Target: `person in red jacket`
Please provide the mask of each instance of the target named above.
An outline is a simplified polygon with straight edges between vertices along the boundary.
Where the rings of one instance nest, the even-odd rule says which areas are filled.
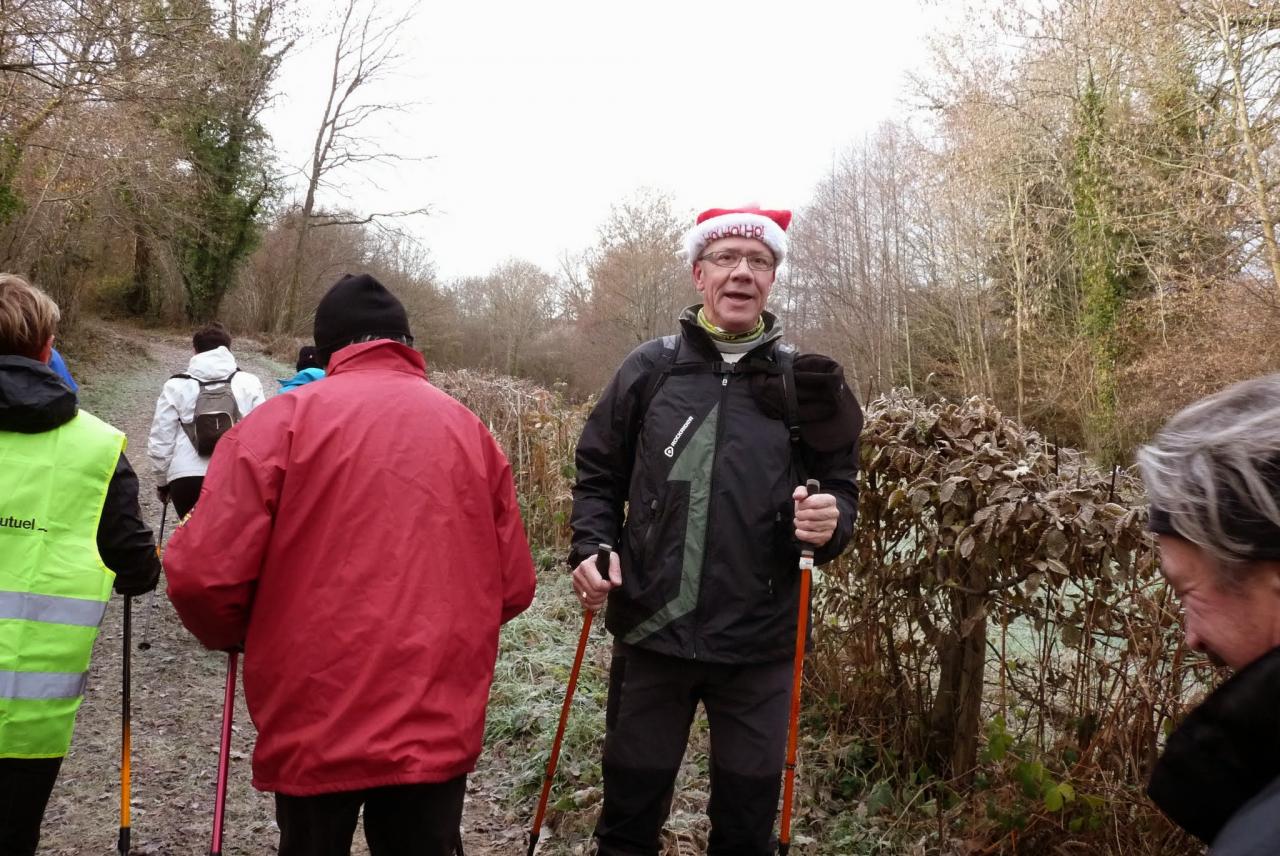
[[[169,595],[185,626],[209,649],[244,649],[244,694],[259,737],[253,754],[253,785],[274,794],[283,856],[348,854],[361,807],[371,853],[451,856],[462,849],[459,830],[466,777],[481,752],[485,710],[497,652],[499,626],[524,610],[532,600],[536,576],[518,508],[509,462],[481,420],[426,380],[424,359],[414,348],[404,307],[377,279],[364,275],[343,277],[319,302],[314,321],[315,342],[327,369],[326,380],[271,399],[223,436],[212,459],[197,508],[173,536],[164,556]]]

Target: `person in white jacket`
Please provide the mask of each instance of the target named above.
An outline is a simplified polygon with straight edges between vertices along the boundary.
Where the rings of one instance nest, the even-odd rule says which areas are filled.
[[[230,379],[231,389],[242,418],[266,399],[259,377],[239,369],[230,350],[231,338],[225,327],[216,322],[194,332],[192,341],[194,353],[184,373],[190,377],[174,376],[165,383],[157,402],[148,444],[148,452],[156,476],[157,492],[162,502],[172,501],[179,517],[184,517],[196,503],[210,459],[199,454],[182,425],[193,422],[201,382]]]

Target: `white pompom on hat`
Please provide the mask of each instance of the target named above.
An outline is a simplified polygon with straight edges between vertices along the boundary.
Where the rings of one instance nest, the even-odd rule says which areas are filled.
[[[705,247],[713,241],[729,237],[746,237],[761,241],[774,253],[776,263],[781,264],[786,255],[787,245],[786,231],[791,219],[791,212],[787,210],[767,210],[754,206],[733,209],[710,209],[698,215],[695,225],[685,234],[683,254],[686,260],[691,264],[698,259]]]

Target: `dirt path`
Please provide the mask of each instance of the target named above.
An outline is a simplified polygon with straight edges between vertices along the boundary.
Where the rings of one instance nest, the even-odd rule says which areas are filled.
[[[151,855],[208,853],[226,662],[225,655],[205,651],[181,625],[163,593],[164,582],[156,593],[137,599],[133,606],[133,736],[132,853]],[[117,596],[112,599],[93,657],[89,684],[72,744],[46,814],[40,853],[62,856],[115,853],[119,819],[120,691],[123,603]],[[144,518],[158,528],[161,512],[145,450],[156,397],[166,378],[185,368],[191,352],[187,337],[101,322],[93,327],[92,360],[70,363],[80,387],[83,407],[128,433],[128,457],[140,477]],[[234,726],[224,854],[274,854],[278,839],[272,797],[250,788],[250,760],[255,733],[242,700],[238,695]],[[468,855],[517,851],[521,837],[517,819],[503,815],[486,791],[484,769],[470,781],[464,825]],[[292,369],[264,355],[254,342],[239,339],[233,347],[241,368],[259,375],[269,398],[279,386],[274,379],[292,374]],[[153,645],[147,652],[136,650],[145,632]],[[353,853],[367,853],[359,832]]]

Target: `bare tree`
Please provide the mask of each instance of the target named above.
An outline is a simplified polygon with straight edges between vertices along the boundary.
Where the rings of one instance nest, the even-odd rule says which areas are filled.
[[[166,0],[27,0],[0,4],[0,260],[40,277],[72,314],[83,282],[133,280],[124,302],[133,310],[153,316],[163,304],[197,303],[211,313],[256,235],[258,210],[270,187],[261,166],[270,158],[269,143],[256,118],[266,101],[277,60],[288,47],[277,18],[288,0]],[[187,286],[187,298],[157,299],[180,284]]]
[[[1275,3],[1247,3],[1240,0],[1210,0],[1206,2],[1188,4],[1188,18],[1210,30],[1217,38],[1221,53],[1222,66],[1230,89],[1229,101],[1248,178],[1240,184],[1247,187],[1276,293],[1280,296],[1280,245],[1277,241],[1277,229],[1272,190],[1276,181],[1267,171],[1265,163],[1274,133],[1274,125],[1280,118],[1280,103],[1276,59],[1280,54],[1280,10]]]
[[[899,385],[914,386],[910,306],[919,287],[919,275],[913,260],[919,223],[928,223],[927,214],[917,215],[911,209],[923,186],[921,177],[913,173],[912,161],[923,155],[901,127],[886,123],[868,142],[850,147],[833,165],[829,176],[816,186],[812,203],[800,212],[792,229],[790,269],[778,303],[787,313],[788,330],[807,347],[818,347],[841,360],[868,396]]]
[[[531,343],[544,331],[554,314],[555,280],[538,266],[524,259],[510,259],[496,267],[485,277],[473,277],[456,284],[455,292],[460,295],[459,304],[467,317],[473,332],[472,341],[483,344],[483,353],[472,353],[472,360],[509,375],[526,375],[525,356]]]
[[[332,187],[333,174],[368,165],[410,160],[404,156],[376,148],[364,132],[370,120],[405,108],[405,103],[364,100],[371,86],[392,76],[402,58],[398,35],[413,15],[412,10],[395,17],[384,16],[377,0],[346,0],[335,40],[327,98],[315,137],[310,164],[306,171],[307,182],[297,226],[291,270],[277,327],[282,330],[292,330],[298,320],[302,272],[311,228],[319,226],[372,224],[383,220],[428,213],[428,206],[402,211],[364,212],[354,215],[316,214],[317,194],[321,188]]]
[[[611,207],[610,216],[599,230],[599,239],[589,254],[588,275],[591,286],[592,320],[612,326],[615,334],[621,333],[625,345],[632,347],[673,329],[680,306],[693,300],[687,264],[675,254],[682,231],[669,197],[654,190],[641,190]]]

